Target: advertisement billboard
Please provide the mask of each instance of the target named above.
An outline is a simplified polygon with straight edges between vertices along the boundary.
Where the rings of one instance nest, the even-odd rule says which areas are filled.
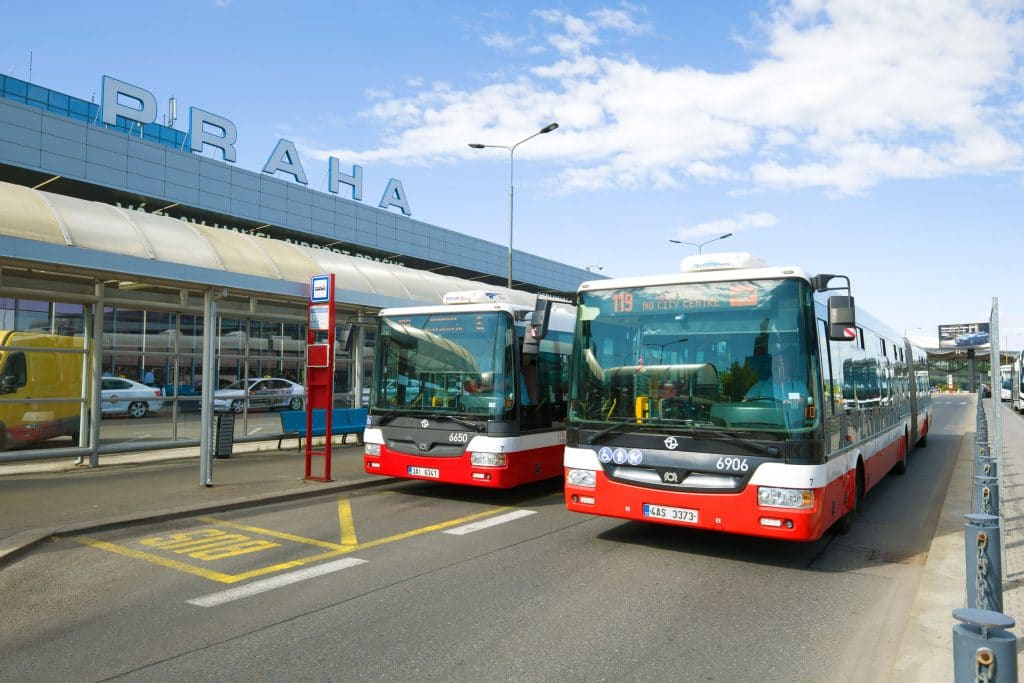
[[[963,348],[989,346],[989,322],[973,323],[938,325],[938,338],[940,347],[958,347]]]

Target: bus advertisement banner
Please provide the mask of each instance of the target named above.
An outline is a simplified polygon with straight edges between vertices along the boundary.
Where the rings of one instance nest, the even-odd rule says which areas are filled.
[[[981,347],[986,346],[990,343],[989,328],[989,322],[952,324],[938,326],[938,338],[940,347]]]

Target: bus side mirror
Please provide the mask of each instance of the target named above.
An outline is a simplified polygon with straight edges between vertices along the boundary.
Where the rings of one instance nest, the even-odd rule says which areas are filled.
[[[538,297],[531,319],[530,328],[530,333],[533,338],[537,340],[543,339],[547,335],[553,301],[546,299],[542,299]]]
[[[828,340],[833,341],[854,341],[857,337],[854,298],[850,296],[836,295],[829,298],[828,303]]]

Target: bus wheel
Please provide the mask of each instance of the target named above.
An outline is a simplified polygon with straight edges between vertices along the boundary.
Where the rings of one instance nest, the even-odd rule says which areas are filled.
[[[0,451],[7,450],[7,433],[5,425],[0,421]]]
[[[907,471],[907,463],[908,453],[909,435],[905,432],[904,438],[901,445],[902,456],[893,467],[893,472],[898,475],[904,475]]]
[[[861,464],[858,461],[858,466],[855,475],[855,484],[854,499],[853,503],[845,514],[836,522],[835,527],[837,533],[841,535],[845,535],[853,528],[855,514],[860,511],[863,494],[863,473]]]

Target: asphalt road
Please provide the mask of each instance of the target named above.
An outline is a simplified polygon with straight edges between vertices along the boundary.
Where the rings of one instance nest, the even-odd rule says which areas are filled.
[[[807,544],[790,544],[578,515],[564,511],[558,483],[502,493],[406,482],[352,494],[58,540],[0,572],[0,680],[509,680],[612,680],[755,681],[886,680],[892,665],[920,577],[967,416],[965,406],[939,402],[929,445],[912,454],[906,476],[890,475],[870,493],[852,532]],[[496,524],[453,535],[488,521]]]

